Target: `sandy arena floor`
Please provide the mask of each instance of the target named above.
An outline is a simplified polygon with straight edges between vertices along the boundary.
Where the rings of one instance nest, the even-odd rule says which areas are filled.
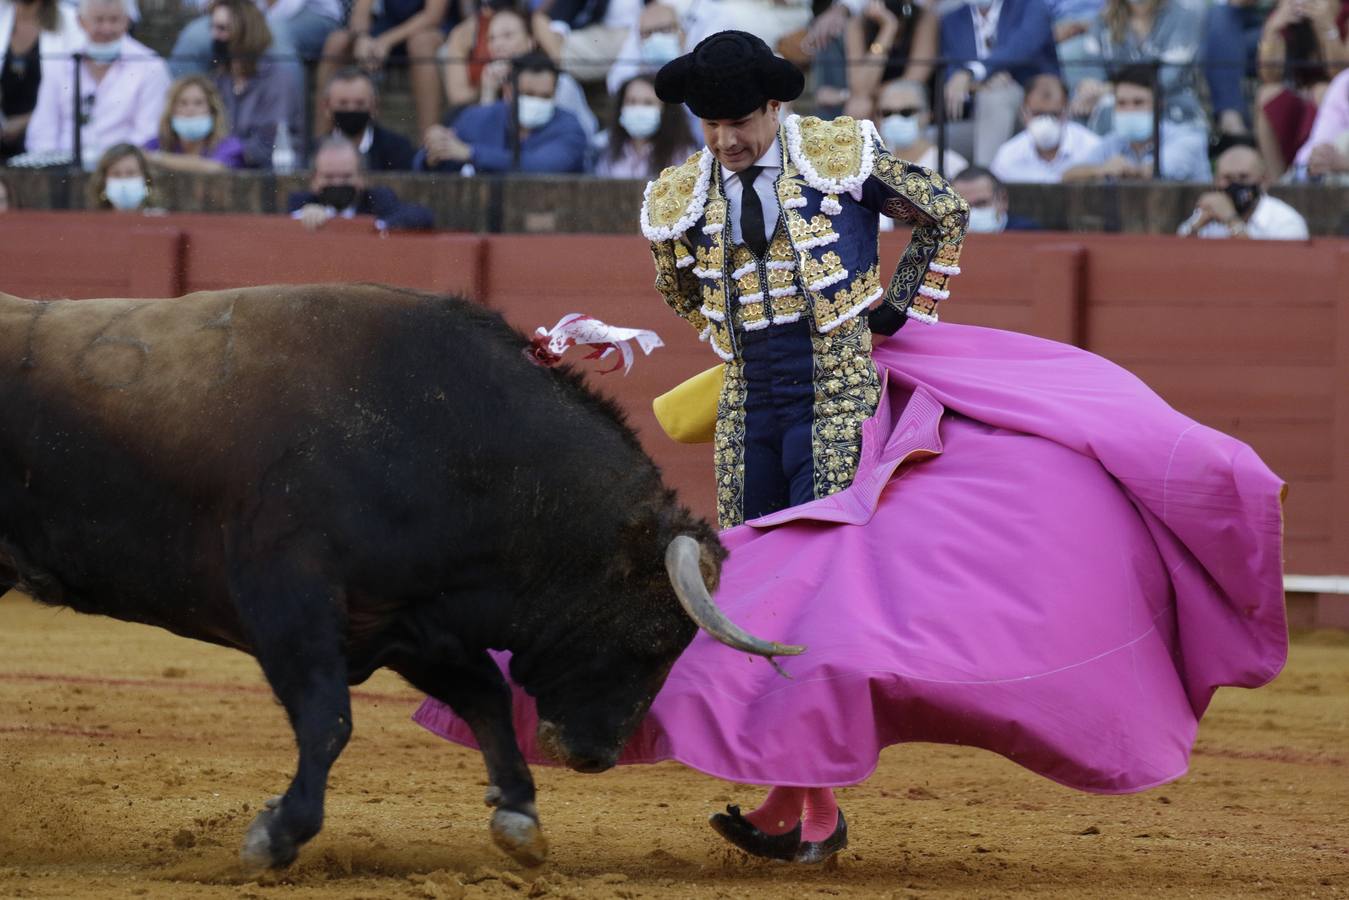
[[[523,870],[493,849],[486,831],[482,767],[477,754],[440,742],[408,721],[418,696],[385,672],[357,691],[355,736],[333,772],[326,828],[289,871],[252,878],[241,873],[235,857],[243,831],[262,800],[283,790],[293,770],[292,734],[251,658],[148,628],[42,608],[12,594],[0,603],[0,897],[290,898],[731,897],[1349,897],[1349,636],[1322,634],[1298,639],[1286,674],[1261,691],[1223,690],[1205,721],[1190,774],[1179,782],[1135,797],[1095,797],[1068,791],[987,752],[924,744],[890,748],[870,782],[842,793],[853,843],[832,869],[810,869],[753,861],[721,844],[703,820],[730,800],[753,805],[761,790],[722,783],[672,764],[588,776],[539,768],[540,810],[552,847],[552,859],[538,870]]]

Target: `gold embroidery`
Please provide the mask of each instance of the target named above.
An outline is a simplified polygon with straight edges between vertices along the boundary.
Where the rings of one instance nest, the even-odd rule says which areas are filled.
[[[681,165],[664,169],[659,177],[653,184],[647,202],[648,220],[653,227],[669,227],[678,223],[688,210],[693,200],[700,174],[700,159],[705,150],[691,156]]]
[[[783,269],[780,268],[768,270],[769,291],[781,290],[792,287],[795,282],[795,272],[791,269]]]
[[[710,247],[699,244],[696,248],[697,268],[707,271],[721,271],[725,263],[720,241],[714,240]]]
[[[861,171],[862,155],[862,141],[858,122],[851,117],[843,116],[827,121],[813,117],[804,117],[799,120],[801,143],[799,150],[822,177],[835,180],[856,176]]]
[[[806,311],[806,301],[803,294],[796,294],[773,298],[773,305],[774,317],[778,322],[791,321],[801,316]]]
[[[785,262],[795,264],[796,260],[796,255],[788,236],[779,230],[770,244],[767,261],[781,263]]]
[[[817,499],[835,493],[851,485],[860,457],[862,423],[873,415],[879,400],[879,381],[871,355],[871,336],[864,319],[858,317],[827,333],[812,332],[815,369],[815,399],[812,429],[812,450],[814,458],[814,494]]]
[[[706,320],[699,310],[698,294],[695,281],[686,269],[677,268],[676,257],[683,245],[674,241],[651,242],[651,250],[656,270],[655,286],[669,306],[700,333],[706,326]]]
[[[814,215],[808,222],[798,213],[794,210],[787,210],[786,217],[792,243],[798,246],[809,241],[836,235],[832,221],[828,216],[821,214]]]
[[[841,259],[835,251],[828,251],[818,259],[803,252],[801,264],[802,279],[809,290],[811,285],[836,276],[845,271]]]
[[[844,285],[829,298],[818,294],[815,299],[814,312],[818,328],[826,328],[833,323],[851,314],[856,315],[859,310],[854,309],[869,298],[878,300],[880,287],[878,267],[873,265],[868,271],[859,276],[854,276],[848,284]]]
[[[747,390],[743,372],[743,363],[733,359],[725,364],[723,387],[719,400],[717,420],[714,433],[714,466],[717,483],[718,524],[724,529],[740,524],[744,516],[743,506],[745,429],[745,405]]]

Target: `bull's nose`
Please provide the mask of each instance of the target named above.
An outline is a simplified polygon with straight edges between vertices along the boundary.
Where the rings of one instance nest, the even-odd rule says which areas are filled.
[[[569,765],[573,770],[584,773],[591,774],[602,772],[612,768],[615,764],[615,760],[609,757],[581,757],[570,759]]]

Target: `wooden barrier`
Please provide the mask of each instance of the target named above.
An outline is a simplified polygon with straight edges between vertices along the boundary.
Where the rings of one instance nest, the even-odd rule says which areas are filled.
[[[1137,373],[1180,411],[1249,442],[1291,486],[1285,510],[1288,570],[1307,575],[1349,574],[1349,241],[1325,238],[1303,243],[1195,241],[1164,237],[1026,233],[970,237],[951,299],[941,306],[944,319],[1018,330],[1088,347]],[[640,361],[631,376],[589,374],[590,383],[620,400],[646,446],[690,505],[705,515],[713,510],[709,446],[677,446],[660,434],[650,410],[650,398],[718,360],[687,326],[675,319],[652,288],[653,273],[645,241],[636,236],[410,235],[380,238],[366,222],[339,222],[313,235],[285,217],[186,215],[149,219],[106,213],[25,213],[0,217],[0,290],[31,297],[164,296],[233,285],[318,281],[379,281],[425,290],[462,293],[498,309],[522,331],[552,324],[566,312],[585,312],[611,322],[656,329],[667,343],[652,359]],[[882,238],[882,259],[894,260],[904,245],[904,233]]]

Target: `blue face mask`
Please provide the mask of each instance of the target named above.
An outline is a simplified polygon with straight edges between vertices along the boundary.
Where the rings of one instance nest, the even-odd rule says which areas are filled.
[[[105,64],[113,62],[120,57],[122,50],[122,37],[112,41],[101,43],[88,40],[83,52],[94,62]]]
[[[661,67],[678,57],[681,53],[681,49],[678,36],[674,33],[666,31],[651,33],[641,41],[641,56],[643,64],[648,67]]]
[[[140,207],[147,197],[148,191],[145,181],[139,177],[111,177],[106,180],[104,194],[111,205],[118,210],[132,210]]]
[[[919,139],[920,130],[917,116],[905,116],[896,114],[885,117],[881,123],[880,133],[887,146],[892,150],[910,147]]]
[[[174,132],[181,139],[187,141],[198,141],[203,139],[211,133],[214,123],[213,116],[209,114],[193,116],[172,116],[171,125]]]
[[[1148,141],[1152,138],[1153,130],[1153,116],[1151,111],[1145,110],[1130,110],[1128,111],[1115,111],[1113,129],[1122,139],[1131,143],[1140,143]]]

